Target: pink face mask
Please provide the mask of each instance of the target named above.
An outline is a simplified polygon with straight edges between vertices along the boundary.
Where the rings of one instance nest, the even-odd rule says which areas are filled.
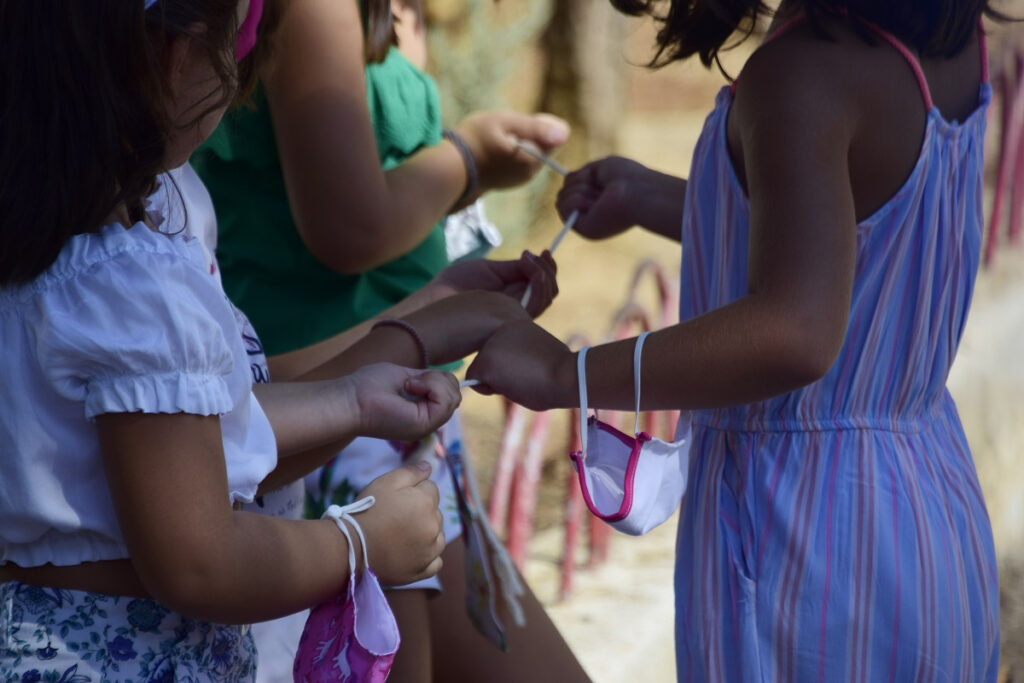
[[[244,20],[240,27],[236,40],[236,61],[240,62],[249,54],[256,44],[258,27],[262,16],[263,8],[263,0],[250,0],[248,11]]]
[[[349,566],[353,567],[346,592],[312,609],[300,639],[293,670],[295,683],[385,683],[400,643],[397,623],[376,577],[369,568],[366,541],[359,524],[352,515],[370,509],[376,500],[370,496],[343,507],[331,505],[322,517],[333,519],[349,542]],[[362,541],[364,568],[361,578],[357,582],[354,545],[347,525],[351,525]]]
[[[668,443],[639,431],[641,357],[644,340],[649,333],[645,332],[638,337],[634,353],[634,378],[636,413],[633,438],[594,417],[587,419],[587,398],[585,364],[588,347],[581,349],[578,356],[581,450],[570,454],[575,467],[586,504],[593,514],[620,531],[632,535],[642,535],[659,525],[671,516],[679,505],[687,484],[689,457],[689,422],[685,414],[681,417],[675,441]]]

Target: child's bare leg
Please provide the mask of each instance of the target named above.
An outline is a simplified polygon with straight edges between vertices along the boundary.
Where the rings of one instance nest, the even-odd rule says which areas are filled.
[[[522,599],[527,624],[523,629],[506,623],[509,650],[505,654],[477,632],[466,615],[465,598],[464,542],[460,537],[450,543],[443,555],[444,565],[440,575],[443,590],[440,595],[431,597],[427,602],[433,652],[433,680],[437,683],[524,683],[569,683],[590,681],[581,666],[529,587]]]
[[[432,658],[430,625],[427,608],[430,591],[422,589],[409,589],[407,590],[391,590],[386,593],[388,601],[396,618],[401,638],[401,643],[388,679],[390,683],[431,683]]]

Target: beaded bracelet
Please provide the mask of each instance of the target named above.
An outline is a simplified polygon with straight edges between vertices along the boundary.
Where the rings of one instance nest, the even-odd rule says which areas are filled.
[[[470,147],[463,137],[452,129],[443,129],[443,138],[449,140],[455,146],[463,160],[466,172],[467,178],[466,186],[462,194],[456,202],[456,206],[463,204],[467,199],[475,196],[479,188],[479,170],[474,156]]]
[[[405,321],[400,319],[383,319],[376,322],[371,328],[371,332],[380,327],[395,327],[405,330],[413,339],[419,351],[422,364],[425,368],[430,366],[426,344],[421,336],[413,326]]]

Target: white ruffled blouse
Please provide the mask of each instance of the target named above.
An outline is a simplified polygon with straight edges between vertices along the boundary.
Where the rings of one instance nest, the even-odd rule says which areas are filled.
[[[251,502],[261,481],[276,465],[276,448],[271,427],[252,392],[252,374],[234,310],[214,277],[198,240],[184,235],[168,236],[139,223],[130,228],[109,224],[98,233],[73,236],[51,268],[32,282],[0,291],[0,561],[28,567],[49,563],[63,565],[128,557],[110,497],[93,417],[107,412],[182,413],[220,416],[231,501]]]

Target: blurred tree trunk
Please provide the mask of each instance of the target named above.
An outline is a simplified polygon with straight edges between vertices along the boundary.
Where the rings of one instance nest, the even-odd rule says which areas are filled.
[[[623,55],[627,21],[604,0],[559,0],[550,23],[542,38],[547,54],[548,67],[542,87],[541,109],[566,118],[573,126],[573,139],[563,156],[568,163],[575,165],[616,152],[618,144],[617,132],[625,110],[626,76],[626,62]]]
[[[577,167],[592,159],[616,152],[617,134],[625,106],[627,64],[623,56],[627,21],[604,0],[424,0],[428,27],[431,68],[439,83],[445,120],[450,126],[471,111],[507,106],[512,99],[515,107],[546,111],[566,118],[574,129],[570,143],[556,154],[566,167]],[[527,230],[543,218],[551,218],[554,195],[562,181],[552,172],[541,172],[525,189],[488,196],[488,210],[511,240],[525,239]]]

